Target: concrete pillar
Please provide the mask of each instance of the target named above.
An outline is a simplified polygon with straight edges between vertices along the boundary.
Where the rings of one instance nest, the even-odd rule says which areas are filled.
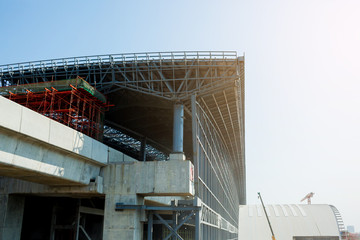
[[[176,103],[174,106],[174,110],[173,129],[173,153],[182,153],[183,151],[183,143],[184,123],[184,105],[180,103]]]
[[[143,235],[143,225],[142,223],[145,219],[145,215],[144,211],[138,210],[131,210],[115,211],[115,207],[116,203],[122,203],[132,205],[144,205],[144,198],[136,195],[130,195],[126,196],[118,194],[107,194],[105,200],[104,223],[103,240],[124,239],[131,240],[135,240],[142,239]]]
[[[106,195],[105,198],[104,221],[103,240],[123,239],[130,240],[135,240],[142,239],[143,231],[143,226],[142,222],[146,219],[141,210],[131,210],[115,211],[116,203],[122,203],[128,205],[144,205],[144,197],[137,194],[137,187],[136,180],[142,176],[136,169],[136,165],[146,164],[148,162],[134,162],[136,163],[116,164],[111,164],[104,168],[104,191]]]
[[[4,194],[0,194],[0,239],[5,240],[20,240],[24,208],[25,198],[21,196],[12,195]]]
[[[194,196],[194,191],[193,178],[191,170],[193,166],[190,161],[152,161],[146,162],[136,161],[134,162],[126,162],[115,164],[110,164],[103,169],[104,188],[105,200],[104,223],[103,240],[109,240],[118,239],[135,240],[142,239],[143,233],[143,223],[146,219],[145,210],[129,210],[115,211],[116,204],[120,203],[124,205],[144,205],[144,196]]]

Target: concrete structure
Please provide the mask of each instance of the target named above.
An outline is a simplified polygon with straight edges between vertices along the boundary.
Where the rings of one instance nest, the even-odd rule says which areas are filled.
[[[338,220],[335,214],[338,210],[334,211],[334,206],[316,204],[308,205],[301,205],[295,204],[287,205],[277,204],[275,205],[266,205],[266,211],[269,217],[270,222],[277,240],[332,240],[339,240],[341,235]],[[255,240],[264,239],[271,239],[271,232],[263,209],[261,205],[244,205],[240,207],[239,232],[239,239]]]
[[[116,236],[110,232],[118,232],[136,225],[136,219],[128,226],[119,225],[109,227],[108,223],[114,224],[120,221],[125,213],[117,212],[112,214],[115,203],[122,200],[128,203],[144,204],[144,196],[152,195],[159,196],[193,196],[195,191],[191,173],[192,165],[190,161],[152,162],[139,162],[126,155],[76,131],[0,96],[0,107],[3,113],[0,119],[0,175],[20,179],[25,181],[2,178],[0,185],[3,192],[1,203],[6,211],[2,212],[2,233],[3,239],[16,239],[20,237],[23,210],[24,206],[24,197],[10,195],[15,193],[48,194],[79,194],[106,195],[106,205],[109,209],[105,208],[105,213],[104,239],[112,239]],[[140,239],[141,230],[125,233],[127,239]],[[130,216],[125,215],[125,223]],[[178,185],[179,180],[184,185]],[[104,172],[100,174],[101,167]],[[34,120],[34,124],[28,120]],[[35,184],[29,182],[41,183]]]
[[[3,97],[0,97],[0,108],[2,112],[0,120],[0,175],[13,177],[16,176],[20,179],[52,185],[88,185],[91,179],[98,177],[100,173],[100,168],[106,166],[109,156],[109,147],[85,135],[13,102]]]
[[[103,143],[91,138],[86,135],[0,96],[0,239],[149,239],[236,239],[238,234],[238,204],[245,204],[244,114],[244,59],[233,52],[172,52],[110,55],[63,59],[0,66],[0,84],[4,86],[70,79],[80,76],[105,95],[114,106],[105,115]],[[35,214],[39,220],[33,221]]]

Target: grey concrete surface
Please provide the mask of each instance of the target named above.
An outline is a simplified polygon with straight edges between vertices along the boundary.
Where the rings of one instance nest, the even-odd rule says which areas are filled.
[[[85,185],[89,184],[91,179],[95,179],[100,173],[100,169],[102,165],[96,164],[92,161],[89,161],[83,157],[76,154],[67,152],[63,150],[44,143],[29,137],[25,137],[20,133],[15,132],[0,128],[0,175],[17,178],[33,182],[43,183],[49,185]]]
[[[136,161],[132,162],[115,164],[110,164],[104,168],[104,193],[107,194],[112,193],[128,195],[131,194],[139,194],[145,196],[194,196],[194,184],[192,180],[192,170],[193,166],[190,161],[164,161],[142,162]]]
[[[27,194],[47,196],[68,197],[99,197],[104,196],[103,187],[103,178],[100,176],[97,177],[94,182],[90,182],[88,185],[82,186],[54,186],[36,183],[18,179],[0,176],[0,194]]]
[[[0,194],[0,240],[20,240],[21,234],[22,223],[24,208],[25,198],[21,196],[17,196],[5,194]]]
[[[90,181],[100,175],[100,169],[107,164],[109,160],[117,162],[130,161],[132,159],[113,149],[89,137],[66,126],[50,119],[7,99],[0,95],[0,108],[2,113],[0,116],[0,176],[6,176],[43,184],[60,186],[83,185],[88,185]]]
[[[136,162],[127,162],[115,164],[110,164],[104,168],[104,192],[106,195],[105,204],[104,227],[104,240],[117,239],[123,239],[136,240],[142,238],[143,231],[141,221],[146,221],[144,211],[138,210],[132,210],[114,211],[116,203],[121,203],[129,205],[140,205],[144,204],[144,196],[194,196],[194,185],[191,174],[192,163],[190,161],[142,162]]]
[[[106,194],[105,203],[104,219],[103,240],[124,239],[131,240],[135,240],[142,239],[143,229],[141,222],[142,218],[145,214],[144,211],[136,210],[132,210],[114,211],[115,204],[119,202],[127,202],[128,204],[141,205],[143,204],[143,197],[135,194],[127,195],[121,195],[114,193]]]
[[[0,127],[17,132],[31,138],[64,150],[78,154],[90,160],[103,165],[107,164],[109,147],[90,137],[42,115],[1,96],[0,97],[0,106],[1,112],[0,119]]]
[[[0,115],[0,234],[0,239],[20,239],[21,225],[24,203],[24,199],[10,194],[30,194],[52,196],[68,196],[77,197],[101,196],[105,197],[104,224],[103,240],[114,239],[141,239],[143,231],[141,222],[146,220],[144,211],[134,210],[115,211],[115,204],[119,202],[126,204],[144,204],[144,197],[149,196],[191,197],[194,195],[193,166],[191,162],[185,160],[184,154],[180,153],[171,155],[171,161],[140,162],[89,137],[0,96],[0,108],[3,114]]]

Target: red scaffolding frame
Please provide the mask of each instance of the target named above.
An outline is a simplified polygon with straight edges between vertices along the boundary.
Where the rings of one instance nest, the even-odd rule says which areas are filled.
[[[57,81],[51,82],[49,86],[43,88],[43,91],[28,90],[31,89],[37,89],[35,84],[21,85],[16,87],[17,90],[22,89],[22,93],[14,93],[9,90],[6,96],[11,100],[50,118],[74,129],[98,140],[102,140],[103,132],[103,128],[104,114],[108,109],[110,105],[96,97],[94,93],[95,90],[89,91],[89,84],[85,89],[81,83],[87,83],[83,80],[79,78],[72,82],[76,84],[68,84],[67,90],[64,90],[64,86],[58,87],[62,90],[55,89],[58,86]]]

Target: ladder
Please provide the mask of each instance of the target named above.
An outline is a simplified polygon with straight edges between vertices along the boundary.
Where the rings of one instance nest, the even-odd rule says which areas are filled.
[[[346,235],[346,229],[342,218],[340,213],[336,207],[332,205],[330,205],[331,209],[332,209],[336,219],[338,227],[341,237],[341,239],[345,239],[346,240],[348,239]]]

